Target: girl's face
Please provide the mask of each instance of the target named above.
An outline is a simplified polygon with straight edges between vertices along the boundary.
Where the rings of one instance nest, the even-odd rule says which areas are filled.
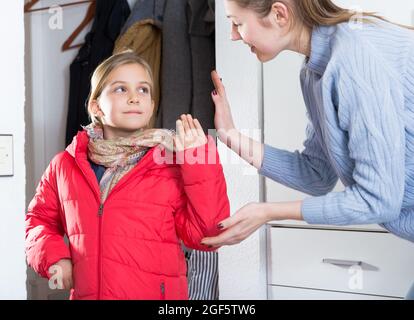
[[[261,62],[266,62],[274,58],[282,51],[289,47],[290,35],[288,21],[288,11],[286,6],[281,3],[275,3],[272,8],[271,12],[264,18],[260,18],[257,13],[246,8],[242,8],[233,1],[229,0],[225,0],[225,8],[227,16],[232,21],[231,40],[236,41],[241,40],[250,47],[251,50]]]
[[[103,90],[98,100],[94,102],[92,109],[97,108],[104,130],[104,139],[111,139],[119,137],[130,137],[135,131],[148,125],[154,109],[154,102],[151,95],[152,82],[150,77],[146,70],[140,64],[126,64],[118,67],[111,72],[108,77]]]

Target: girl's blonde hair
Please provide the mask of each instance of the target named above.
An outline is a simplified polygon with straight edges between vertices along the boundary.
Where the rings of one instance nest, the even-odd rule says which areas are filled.
[[[92,113],[91,106],[91,102],[99,98],[104,88],[107,84],[107,79],[110,73],[117,68],[124,65],[133,64],[137,64],[143,67],[147,72],[149,76],[151,81],[150,86],[150,92],[151,98],[153,95],[153,83],[154,85],[153,74],[151,68],[146,61],[131,50],[127,50],[113,55],[104,61],[97,67],[92,76],[91,81],[91,89],[88,100],[87,105],[87,111],[93,123],[100,123],[100,120]]]
[[[274,3],[279,2],[283,3],[286,5],[293,16],[297,18],[296,22],[301,22],[305,27],[312,28],[318,25],[335,25],[344,22],[352,21],[357,14],[361,14],[364,22],[370,21],[365,18],[368,17],[374,17],[386,21],[386,19],[372,12],[364,12],[358,13],[354,11],[340,7],[335,4],[330,0],[228,0],[237,3],[240,7],[254,10],[262,19],[269,14]],[[414,30],[414,27],[401,25],[397,24],[397,25]]]

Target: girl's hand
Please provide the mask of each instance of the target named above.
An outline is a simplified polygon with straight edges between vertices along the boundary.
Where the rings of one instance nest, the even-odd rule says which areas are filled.
[[[207,143],[207,138],[198,120],[191,117],[193,116],[189,115],[181,115],[181,117],[176,123],[177,130],[176,135],[174,139],[175,151],[182,151],[187,149],[194,148],[201,146]]]
[[[63,288],[57,288],[62,289],[69,290],[73,288],[73,280],[72,269],[73,269],[71,260],[69,259],[61,259],[55,264],[51,267],[58,268],[58,273],[56,273],[62,277],[62,279],[60,279],[63,286]],[[60,281],[57,282],[60,283]]]
[[[269,221],[269,219],[263,203],[249,203],[240,209],[232,216],[222,221],[218,226],[219,230],[226,230],[216,237],[204,238],[200,243],[209,247],[220,247],[220,246],[237,244],[244,240],[260,227]]]
[[[212,79],[215,89],[212,93],[212,99],[215,105],[215,116],[214,120],[219,139],[226,144],[227,134],[235,128],[229,104],[227,99],[224,85],[223,85],[220,77],[216,71],[212,71],[211,74]]]

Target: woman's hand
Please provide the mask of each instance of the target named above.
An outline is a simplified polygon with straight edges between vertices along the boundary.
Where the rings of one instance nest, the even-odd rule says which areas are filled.
[[[64,286],[62,287],[57,286],[60,289],[64,289],[69,290],[73,288],[72,261],[69,259],[61,259],[49,269],[53,270],[57,270],[57,276],[61,277],[61,279],[56,279],[58,280],[58,284],[60,283]]]
[[[235,130],[235,128],[229,104],[227,99],[224,85],[223,85],[220,77],[216,71],[212,71],[211,74],[212,79],[215,89],[212,93],[212,99],[215,105],[215,116],[214,120],[219,139],[224,143],[227,144],[227,135],[230,131]]]
[[[198,120],[191,117],[193,116],[189,115],[181,115],[180,119],[176,123],[177,130],[176,135],[174,139],[175,151],[182,151],[187,149],[194,148],[201,146],[207,143],[207,138]]]
[[[238,244],[249,236],[264,224],[271,221],[286,220],[303,220],[301,209],[302,207],[302,201],[291,201],[289,202],[267,203],[250,203],[239,209],[236,213],[219,224],[218,228],[225,231],[215,237],[206,238],[202,239],[201,243],[210,247],[219,247],[225,245],[229,245]]]
[[[265,204],[263,203],[249,203],[237,211],[235,214],[221,222],[218,227],[221,230],[225,230],[219,236],[208,238],[204,238],[200,243],[209,247],[220,247],[220,246],[237,244],[244,240],[264,224],[268,222],[269,220]]]

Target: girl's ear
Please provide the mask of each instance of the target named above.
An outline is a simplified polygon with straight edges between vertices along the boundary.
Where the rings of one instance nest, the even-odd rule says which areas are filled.
[[[103,117],[104,115],[102,111],[99,106],[99,102],[96,100],[91,100],[89,104],[89,110],[91,114],[98,118]]]

